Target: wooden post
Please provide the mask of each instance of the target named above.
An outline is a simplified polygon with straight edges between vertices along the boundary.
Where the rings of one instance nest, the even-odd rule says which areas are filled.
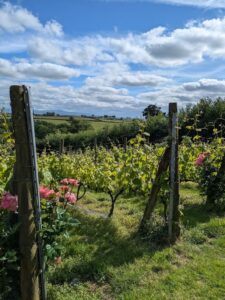
[[[60,141],[59,152],[60,154],[64,154],[65,149],[64,144],[64,139],[61,139]]]
[[[97,163],[97,155],[98,157],[97,148],[97,138],[95,138],[94,141],[94,160],[95,166]]]
[[[19,205],[20,238],[19,236],[21,269],[20,274],[21,298],[23,300],[40,300],[39,277],[38,254],[38,249],[36,241],[36,233],[37,235],[34,212],[34,193],[33,180],[32,159],[29,141],[25,104],[24,99],[26,91],[23,86],[10,86],[10,95],[12,111],[12,117],[15,139],[16,157],[15,174],[16,190],[18,195]]]
[[[126,154],[127,150],[127,137],[125,137],[124,140],[124,151]]]
[[[168,224],[169,242],[174,243],[180,235],[180,226],[179,221],[180,217],[179,206],[179,188],[178,165],[178,141],[177,118],[177,103],[169,103],[169,132],[170,154],[170,163],[169,167],[170,183],[170,192],[169,207]]]
[[[159,164],[156,176],[153,184],[152,187],[148,202],[147,203],[142,220],[140,224],[139,231],[141,232],[145,231],[145,230],[147,223],[150,219],[154,210],[157,200],[157,196],[160,190],[161,184],[161,180],[162,176],[166,171],[168,168],[169,164],[169,160],[170,148],[168,147],[167,146]]]
[[[72,155],[72,145],[69,145],[68,150],[70,155],[71,153]]]

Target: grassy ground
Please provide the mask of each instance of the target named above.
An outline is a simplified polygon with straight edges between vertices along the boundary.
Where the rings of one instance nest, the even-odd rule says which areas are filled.
[[[103,128],[107,126],[107,127],[111,127],[117,124],[121,124],[121,122],[131,122],[128,120],[129,121],[123,120],[113,120],[101,119],[85,118],[79,117],[75,117],[76,119],[87,122],[88,123],[92,126],[94,130],[98,130]],[[68,117],[58,116],[53,117],[49,116],[35,116],[35,120],[46,121],[50,123],[57,124],[68,122],[69,118]]]
[[[100,193],[88,193],[85,199],[81,200],[79,204],[80,210],[76,209],[74,213],[80,221],[80,225],[74,229],[70,238],[66,242],[66,252],[62,264],[58,266],[50,266],[48,276],[49,284],[48,289],[49,299],[60,300],[89,300],[102,299],[107,300],[112,299],[125,300],[176,299],[180,300],[195,299],[225,299],[225,218],[210,214],[204,209],[204,203],[195,185],[189,183],[182,186],[181,195],[183,209],[182,224],[182,237],[176,245],[170,247],[155,242],[160,236],[160,227],[155,225],[156,232],[152,232],[147,239],[136,235],[137,228],[144,208],[145,200],[139,197],[125,198],[120,198],[116,206],[114,217],[110,220],[104,217],[109,209],[109,201],[107,195]]]

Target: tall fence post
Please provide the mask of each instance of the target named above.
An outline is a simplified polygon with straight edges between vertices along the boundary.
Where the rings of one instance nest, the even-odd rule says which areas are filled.
[[[60,141],[59,152],[60,154],[64,154],[65,150],[64,143],[64,139],[61,139]]]
[[[38,226],[37,221],[40,220],[40,202],[38,188],[38,184],[37,169],[35,168],[36,154],[35,142],[33,132],[32,116],[28,114],[29,104],[29,96],[27,88],[24,86],[10,86],[10,95],[12,111],[12,117],[15,140],[16,155],[16,159],[14,179],[19,202],[19,212],[20,232],[19,236],[20,258],[20,263],[21,267],[20,274],[21,300],[36,300],[45,299],[45,289],[43,279],[43,271],[41,276],[40,274],[41,270],[40,265],[42,264],[41,257],[41,250],[38,246],[39,241],[38,238],[38,231],[40,228],[40,221]],[[33,135],[33,141],[30,139]]]
[[[169,132],[170,154],[169,174],[170,178],[170,189],[169,208],[168,223],[169,239],[170,243],[174,243],[180,235],[180,226],[179,221],[180,217],[179,206],[179,186],[178,163],[178,141],[177,118],[177,103],[169,103]]]
[[[97,164],[97,159],[98,155],[97,148],[97,138],[95,138],[94,141],[94,162],[96,166]]]
[[[72,154],[72,145],[69,145],[68,150],[69,154]]]
[[[127,137],[124,137],[124,151],[126,154],[127,150]]]

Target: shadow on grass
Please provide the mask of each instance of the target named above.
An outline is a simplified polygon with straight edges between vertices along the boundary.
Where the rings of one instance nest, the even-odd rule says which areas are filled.
[[[184,206],[183,215],[183,224],[188,227],[194,227],[199,224],[201,223],[205,223],[209,221],[212,215],[213,214],[209,212],[208,209],[204,203],[199,203],[201,204],[187,204]]]
[[[68,242],[67,249],[67,254],[68,260],[61,267],[57,267],[49,276],[49,281],[54,284],[62,284],[66,282],[72,284],[75,282],[83,282],[92,281],[100,283],[103,282],[107,282],[110,278],[110,267],[116,267],[134,262],[135,259],[141,257],[147,252],[150,258],[159,248],[150,249],[149,243],[144,242],[138,235],[126,237],[122,236],[111,219],[98,218],[89,216],[76,212],[76,215],[81,224],[75,230],[71,235],[75,236]]]
[[[124,206],[128,211],[131,208],[135,210],[136,211],[143,211],[148,200],[148,197],[141,196],[137,196],[133,197],[124,195],[120,197],[117,202],[117,206],[119,207]]]

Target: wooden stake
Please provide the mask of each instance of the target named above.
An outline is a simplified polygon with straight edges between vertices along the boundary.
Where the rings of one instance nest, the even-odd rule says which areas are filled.
[[[127,150],[127,137],[125,137],[124,140],[124,151],[126,154]]]
[[[170,190],[169,209],[168,224],[169,242],[173,244],[180,235],[180,230],[179,219],[180,215],[179,210],[179,189],[178,166],[178,142],[177,119],[177,103],[169,103],[169,125],[170,159],[169,171],[170,175]]]
[[[151,192],[149,198],[149,199],[145,208],[144,214],[140,225],[139,231],[144,231],[148,221],[149,221],[151,217],[155,207],[157,200],[157,196],[160,190],[161,184],[161,180],[162,176],[167,169],[168,169],[169,163],[169,159],[170,149],[171,148],[167,147],[161,159],[157,172],[156,177],[152,186]]]
[[[94,141],[94,160],[95,166],[97,163],[98,154],[97,149],[97,138],[95,138]]]
[[[30,150],[26,115],[25,113],[24,92],[24,88],[21,86],[10,86],[10,95],[12,110],[12,119],[15,138],[16,158],[15,175],[16,187],[19,203],[19,211],[20,233],[19,241],[20,247],[20,255],[21,267],[20,276],[21,296],[22,300],[40,300],[39,280],[38,251],[36,240],[36,228],[34,214],[34,194],[32,172],[31,155]]]
[[[61,139],[60,141],[60,145],[59,149],[60,147],[59,152],[60,154],[64,154],[65,149],[64,144],[64,139]]]

